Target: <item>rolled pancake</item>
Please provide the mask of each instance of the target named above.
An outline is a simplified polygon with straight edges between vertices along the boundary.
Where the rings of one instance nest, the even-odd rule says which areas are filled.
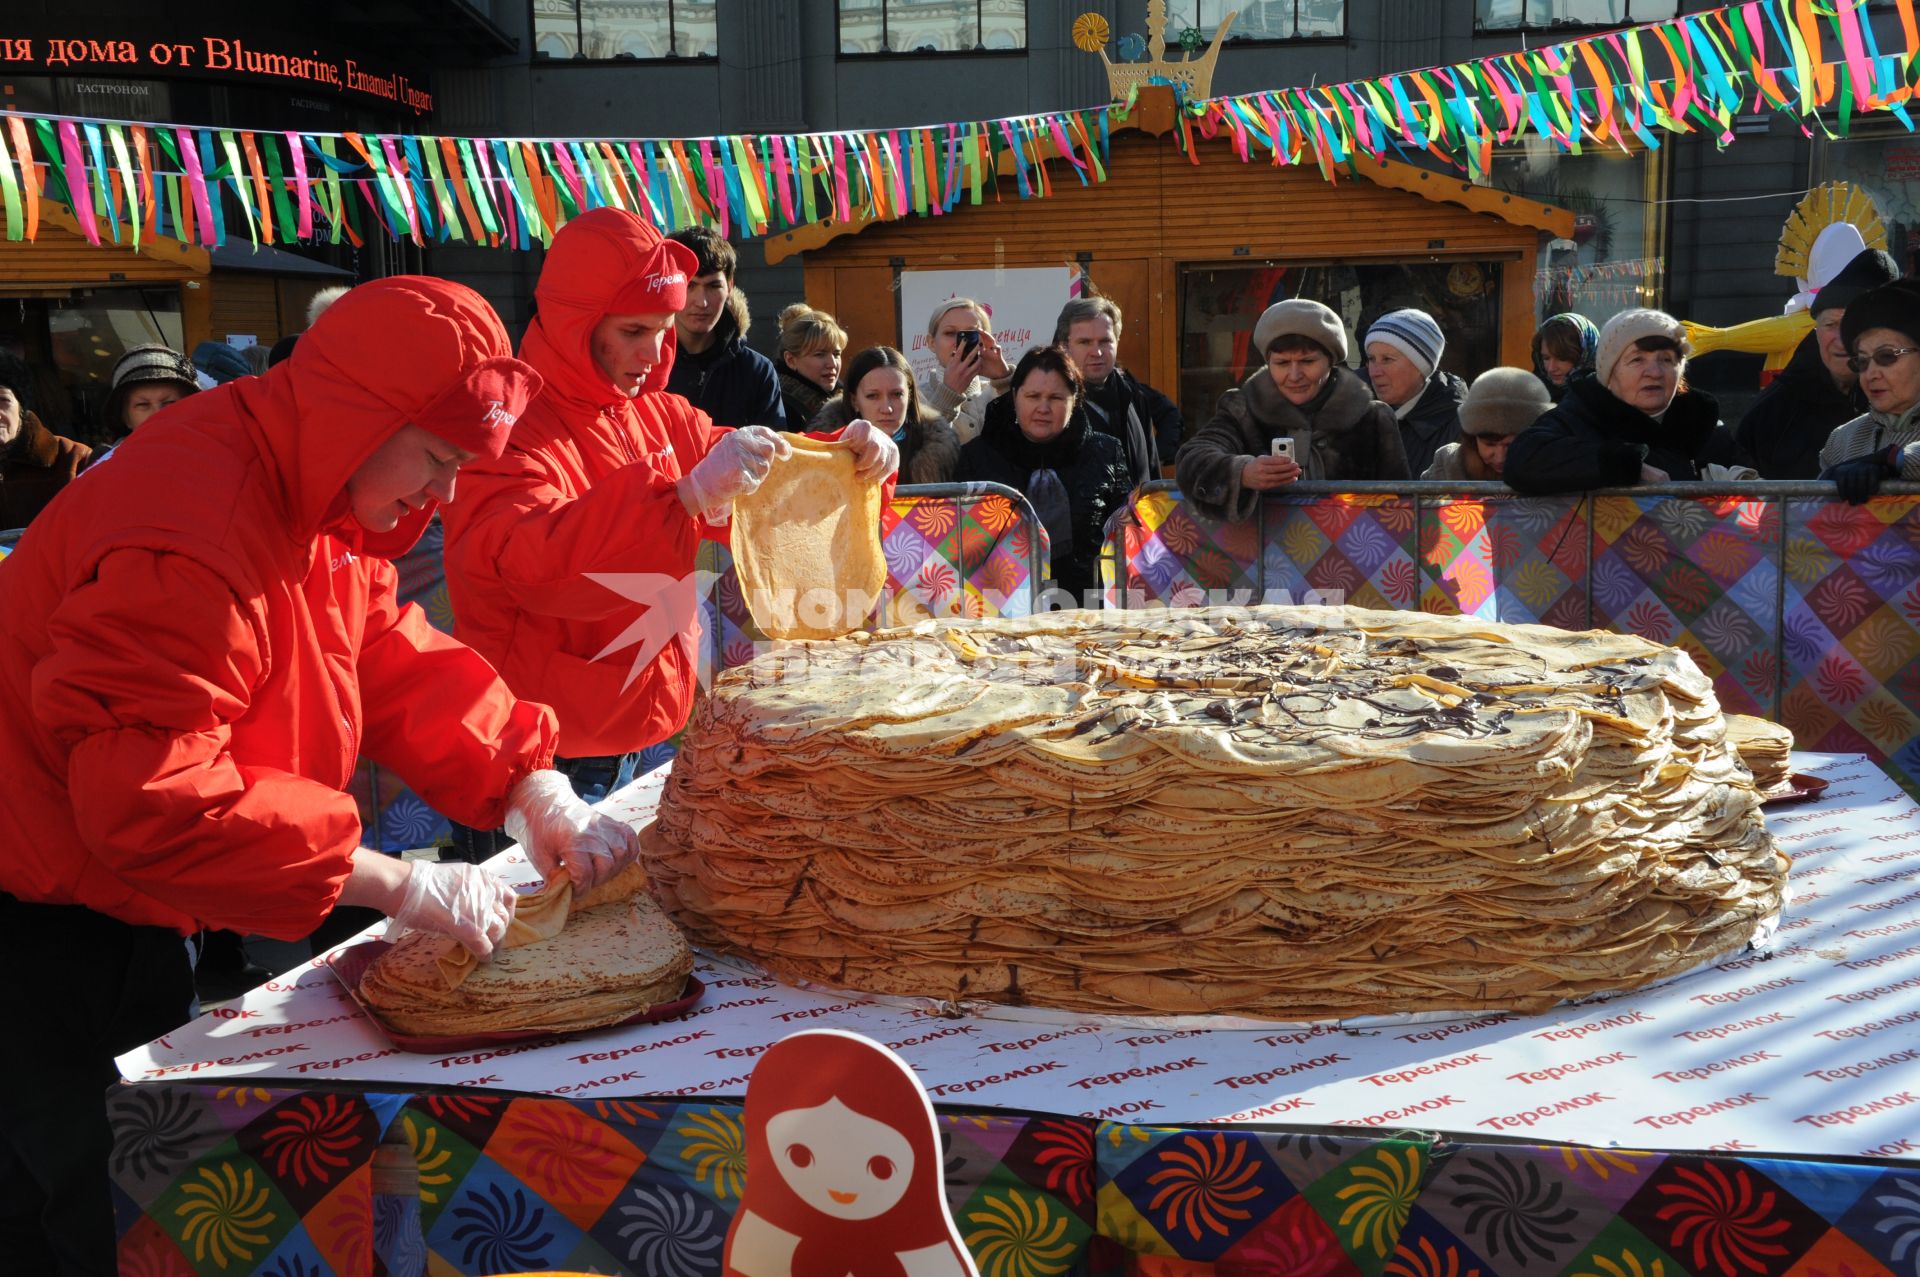
[[[735,499],[730,543],[741,591],[757,627],[776,639],[821,639],[838,637],[861,626],[879,602],[888,576],[879,538],[880,485],[856,478],[852,444],[788,435],[793,455],[776,463],[755,493]]]

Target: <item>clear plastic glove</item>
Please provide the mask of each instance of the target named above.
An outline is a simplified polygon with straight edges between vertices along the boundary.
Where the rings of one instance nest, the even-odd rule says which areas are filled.
[[[396,928],[419,930],[453,937],[479,959],[487,959],[507,930],[513,915],[514,892],[504,881],[478,865],[413,860],[400,903],[391,916]],[[400,932],[391,928],[389,938],[396,938]]]
[[[855,445],[856,477],[863,481],[878,483],[899,470],[900,454],[898,446],[889,435],[864,418],[853,420],[842,432],[839,440]]]
[[[597,811],[577,797],[567,777],[554,769],[531,772],[514,787],[504,825],[507,835],[516,840],[545,881],[552,881],[555,873],[564,870],[580,891],[589,890],[628,867],[638,854],[639,842],[636,832],[624,822]]]
[[[767,476],[774,461],[791,455],[791,445],[785,436],[762,425],[734,429],[722,434],[710,451],[676,486],[688,511],[711,517],[723,516],[736,498],[754,493]]]

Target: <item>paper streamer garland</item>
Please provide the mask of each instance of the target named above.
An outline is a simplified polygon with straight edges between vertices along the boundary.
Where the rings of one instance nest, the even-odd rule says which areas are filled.
[[[211,247],[225,243],[234,218],[252,243],[353,242],[378,233],[420,244],[462,242],[521,249],[548,243],[559,226],[586,208],[629,208],[666,231],[697,222],[756,236],[818,221],[935,216],[999,195],[998,166],[1009,162],[1021,199],[1051,195],[1058,160],[1084,185],[1105,181],[1110,128],[1129,116],[1126,105],[886,130],[672,139],[481,139],[412,135],[278,133],[0,112],[0,215],[9,241],[36,238],[42,198],[70,205],[89,242],[139,243],[157,233]],[[1895,0],[1900,47],[1883,50],[1864,14],[1867,0],[1753,0],[1550,46],[1362,81],[1261,91],[1184,104],[1178,139],[1191,155],[1194,137],[1227,137],[1242,162],[1315,163],[1329,179],[1361,158],[1434,156],[1479,178],[1499,147],[1533,134],[1574,155],[1590,145],[1658,148],[1661,135],[1703,132],[1725,147],[1737,112],[1770,110],[1791,115],[1808,135],[1846,136],[1857,113],[1890,111],[1908,130],[1920,51],[1914,0]]]

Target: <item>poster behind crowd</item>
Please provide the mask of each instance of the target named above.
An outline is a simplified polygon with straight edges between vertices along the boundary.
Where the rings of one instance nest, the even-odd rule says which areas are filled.
[[[1032,344],[1049,344],[1061,306],[1077,292],[1078,272],[1066,267],[1041,268],[901,271],[899,289],[902,345],[919,379],[937,367],[927,339],[927,322],[935,306],[951,298],[969,298],[981,302],[991,314],[991,326],[1010,368]]]

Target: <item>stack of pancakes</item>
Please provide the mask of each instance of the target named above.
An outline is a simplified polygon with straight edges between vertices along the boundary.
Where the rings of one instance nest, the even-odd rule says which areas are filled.
[[[1752,716],[1729,714],[1727,718],[1727,734],[1730,743],[1755,777],[1755,786],[1764,795],[1787,783],[1791,775],[1790,755],[1795,743],[1791,730],[1781,725]]]
[[[746,955],[778,974],[861,991],[1030,1004],[1090,1012],[1229,1013],[1289,1019],[1490,1008],[1533,1010],[1600,991],[1631,988],[1740,949],[1780,907],[1787,863],[1764,831],[1753,778],[1732,751],[1710,683],[1684,653],[1629,636],[1355,609],[1265,607],[1051,614],[1022,621],[953,621],[789,646],[727,673],[691,721],[645,845],[655,891],[697,943]]]
[[[516,898],[514,923],[490,962],[478,963],[456,940],[419,931],[403,938],[368,967],[357,988],[361,999],[388,1031],[410,1036],[457,1037],[500,1032],[570,1032],[614,1024],[681,996],[693,959],[684,938],[647,894],[645,872],[637,865],[578,898],[564,875],[539,892]]]

